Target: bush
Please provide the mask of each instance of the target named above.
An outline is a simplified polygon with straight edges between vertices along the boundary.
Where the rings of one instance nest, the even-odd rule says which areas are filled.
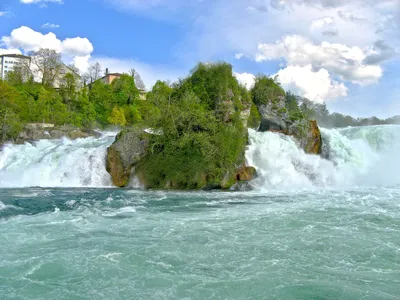
[[[251,107],[250,114],[248,121],[248,127],[254,129],[258,129],[259,126],[261,121],[261,116],[256,105],[253,103]]]
[[[252,99],[257,106],[260,105],[277,102],[278,97],[285,96],[285,91],[275,81],[275,80],[268,77],[264,75],[259,75],[261,76],[256,77],[255,83],[251,91]]]

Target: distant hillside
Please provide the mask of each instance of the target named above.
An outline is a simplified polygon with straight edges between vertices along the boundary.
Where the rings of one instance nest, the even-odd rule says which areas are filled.
[[[338,113],[331,113],[328,109],[325,103],[321,104],[315,103],[307,99],[302,97],[296,96],[288,92],[286,96],[287,101],[296,101],[299,105],[300,110],[311,119],[315,119],[321,127],[330,128],[336,128],[352,126],[364,126],[377,125],[396,124],[400,124],[400,116],[396,116],[386,119],[381,119],[374,116],[366,118],[355,118],[351,116]]]

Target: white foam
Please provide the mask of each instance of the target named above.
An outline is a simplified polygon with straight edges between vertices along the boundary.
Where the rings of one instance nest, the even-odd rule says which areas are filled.
[[[317,155],[309,155],[297,147],[294,139],[282,134],[269,132],[261,133],[253,130],[249,130],[250,145],[246,153],[247,164],[257,167],[258,177],[252,184],[261,189],[281,188],[292,189],[361,185],[377,186],[386,185],[400,185],[400,161],[396,152],[400,145],[400,126],[370,126],[372,127],[349,128],[341,130],[321,130],[324,140],[329,149],[329,160],[324,159]]]
[[[106,149],[114,140],[115,133],[104,134],[99,138],[92,137],[73,141],[65,138],[57,140],[41,140],[32,144],[26,143],[23,145],[6,145],[0,153],[0,187],[30,187],[34,186],[47,187],[107,187],[112,185],[110,177],[105,168],[105,163]]]

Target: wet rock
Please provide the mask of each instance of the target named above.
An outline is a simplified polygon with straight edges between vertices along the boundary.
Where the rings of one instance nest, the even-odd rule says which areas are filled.
[[[299,147],[303,149],[306,153],[311,154],[321,154],[322,150],[322,140],[321,133],[317,124],[315,120],[310,121],[306,119],[294,122],[289,128],[288,134],[293,136],[297,141],[299,143]]]
[[[259,131],[263,132],[268,131],[282,131],[287,130],[288,125],[287,123],[288,115],[287,110],[285,107],[285,97],[279,97],[273,101],[269,101],[268,104],[263,104],[258,106],[258,110],[261,116],[261,123],[259,129]]]
[[[133,169],[145,155],[148,147],[148,135],[141,129],[130,128],[132,129],[127,129],[118,134],[114,143],[107,149],[106,166],[106,170],[111,175],[114,185],[118,187],[125,187],[129,182]]]
[[[236,175],[237,182],[238,181],[250,181],[257,177],[257,172],[255,168],[250,166],[242,166],[238,171]]]
[[[21,143],[35,141],[45,139],[59,139],[65,137],[73,140],[81,138],[86,138],[92,136],[98,136],[101,134],[93,130],[89,130],[81,129],[77,127],[69,125],[65,125],[56,127],[52,124],[32,123],[25,125],[23,129],[18,136],[15,141],[17,143]]]

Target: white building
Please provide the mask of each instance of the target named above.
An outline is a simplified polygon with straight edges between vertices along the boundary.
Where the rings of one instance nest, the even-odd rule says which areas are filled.
[[[2,54],[4,55],[0,55],[0,79],[5,79],[7,75],[7,73],[13,71],[15,66],[24,64],[29,66],[30,64],[31,59],[30,57],[18,54]]]

